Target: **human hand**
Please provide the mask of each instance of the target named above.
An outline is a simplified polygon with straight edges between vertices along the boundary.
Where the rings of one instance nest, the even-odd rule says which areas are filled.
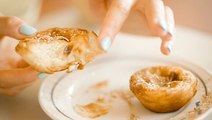
[[[5,95],[15,95],[17,94],[31,83],[36,79],[37,79],[37,75],[38,73],[31,68],[27,63],[23,61],[19,55],[15,52],[15,46],[17,45],[18,41],[14,39],[21,39],[30,35],[34,34],[37,30],[27,25],[21,20],[15,17],[10,17],[0,16],[0,66],[0,94]],[[8,36],[10,37],[5,37]]]
[[[161,38],[162,41],[161,46],[161,52],[166,55],[168,55],[171,51],[171,47],[173,43],[174,33],[174,28],[175,26],[173,13],[171,9],[167,6],[165,6],[162,0],[90,0],[91,7],[95,13],[95,15],[100,15],[97,17],[104,17],[103,21],[101,25],[99,36],[100,42],[101,47],[106,51],[109,49],[111,44],[114,39],[115,35],[118,33],[126,19],[129,16],[130,12],[138,12],[144,14],[147,20],[149,27],[153,34]]]

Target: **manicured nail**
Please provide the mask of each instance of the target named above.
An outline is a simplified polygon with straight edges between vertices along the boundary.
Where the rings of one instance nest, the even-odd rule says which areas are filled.
[[[170,44],[169,43],[166,47],[169,52],[170,54],[172,50],[172,45]]]
[[[47,77],[49,75],[45,73],[40,73],[36,76],[41,79]]]
[[[169,35],[170,34],[172,37],[174,34],[174,28],[171,26],[170,26],[167,31]]]
[[[31,35],[35,33],[36,32],[38,31],[34,28],[28,25],[22,25],[19,29],[20,33],[21,33],[25,35]]]
[[[165,21],[164,20],[160,20],[159,23],[160,27],[165,31],[167,31],[167,26]]]
[[[110,37],[103,37],[105,38],[101,39],[100,44],[102,49],[107,52],[109,49],[111,45],[111,41]]]

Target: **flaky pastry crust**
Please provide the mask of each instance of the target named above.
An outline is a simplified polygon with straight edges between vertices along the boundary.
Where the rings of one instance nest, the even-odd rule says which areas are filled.
[[[29,64],[36,70],[43,73],[52,73],[68,69],[72,70],[73,68],[82,69],[84,65],[91,61],[98,55],[102,54],[103,52],[98,43],[97,36],[94,32],[90,32],[86,30],[75,28],[51,28],[44,31],[38,32],[37,32],[35,36],[26,38],[22,40],[21,39],[19,43],[16,47],[16,52]]]
[[[152,111],[157,112],[170,112],[175,111],[179,109],[185,105],[195,94],[197,90],[197,86],[198,82],[197,78],[190,72],[180,67],[172,66],[157,66],[155,67],[146,68],[141,70],[140,70],[132,75],[130,81],[130,89],[142,104],[147,108]]]

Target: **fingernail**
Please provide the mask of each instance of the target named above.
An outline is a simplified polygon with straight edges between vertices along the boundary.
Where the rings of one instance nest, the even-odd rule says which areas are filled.
[[[166,47],[169,52],[170,54],[172,50],[172,45],[170,44],[169,43]]]
[[[36,32],[38,31],[35,29],[35,28],[28,25],[22,25],[19,29],[20,33],[24,34],[25,35],[31,35],[35,33]]]
[[[167,31],[167,26],[165,21],[164,20],[160,20],[159,23],[160,27],[165,31]]]
[[[100,44],[102,49],[107,52],[109,49],[111,45],[111,41],[110,37],[103,37],[105,38],[101,39]]]
[[[169,33],[172,37],[174,34],[174,28],[173,27],[169,27],[167,33],[168,31],[168,35]]]
[[[49,75],[45,73],[40,73],[36,76],[41,79],[47,77]]]

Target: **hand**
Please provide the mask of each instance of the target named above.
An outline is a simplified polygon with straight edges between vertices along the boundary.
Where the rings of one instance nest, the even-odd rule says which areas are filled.
[[[165,6],[162,0],[90,0],[91,7],[95,13],[95,15],[100,15],[96,18],[99,18],[104,17],[100,30],[99,38],[101,47],[106,51],[108,50],[116,34],[117,34],[130,13],[135,12],[140,13],[140,15],[145,15],[148,24],[153,34],[161,38],[162,41],[161,46],[161,52],[166,55],[168,55],[171,51],[171,46],[173,42],[174,32],[174,18],[172,10],[167,6]]]
[[[30,35],[34,34],[37,30],[27,25],[22,21],[19,19],[15,17],[8,17],[0,16],[0,94],[5,95],[15,95],[28,86],[36,79],[37,79],[37,75],[38,73],[31,68],[27,63],[23,61],[19,55],[15,53],[15,46],[17,45],[18,41],[14,39],[21,39]],[[9,37],[4,37],[6,36],[11,36]]]

